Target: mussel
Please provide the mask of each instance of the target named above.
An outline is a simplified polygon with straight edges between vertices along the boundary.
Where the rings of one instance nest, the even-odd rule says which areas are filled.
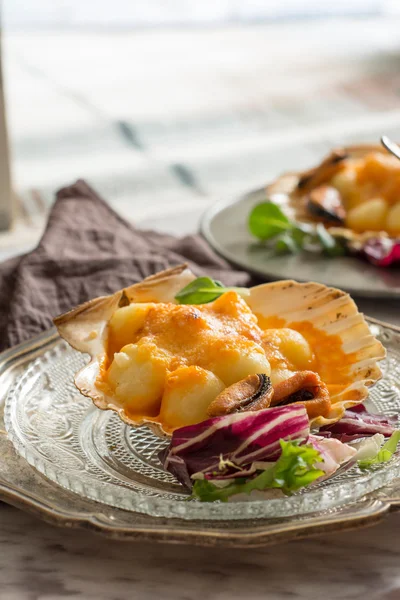
[[[342,164],[345,159],[348,158],[348,154],[345,150],[339,149],[334,151],[316,167],[302,173],[302,174],[298,181],[297,186],[298,190],[304,192],[320,185],[330,180],[336,172],[342,168]]]
[[[336,225],[341,225],[345,222],[346,212],[343,205],[341,196],[338,190],[332,186],[322,185],[310,191],[308,198],[307,207],[308,212],[314,217],[317,217]]]
[[[310,419],[315,418],[315,416],[324,416],[328,414],[331,408],[330,394],[327,387],[321,380],[317,373],[310,371],[299,371],[286,380],[274,386],[272,399],[270,404],[271,406],[284,405],[300,402],[304,403],[307,412]]]
[[[270,378],[264,374],[254,374],[224,389],[211,403],[208,408],[207,412],[210,417],[215,417],[237,412],[248,411],[254,411],[269,408],[273,394],[273,389]]]
[[[314,418],[319,415],[326,416],[331,408],[330,396],[327,387],[321,380],[318,374],[310,371],[302,371],[272,387],[270,378],[264,374],[251,375],[240,381],[226,388],[217,397],[209,406],[207,412],[210,417],[215,417],[243,411],[257,411],[274,406],[291,404],[299,402],[303,403],[310,418]]]

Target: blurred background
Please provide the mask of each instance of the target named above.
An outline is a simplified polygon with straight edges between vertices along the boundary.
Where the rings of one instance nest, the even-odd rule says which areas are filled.
[[[285,170],[310,166],[337,143],[378,140],[383,132],[400,141],[400,2],[396,0],[337,0],[333,3],[319,0],[149,0],[138,2],[127,0],[4,0],[2,10],[2,64],[15,214],[13,230],[0,234],[0,258],[33,246],[39,237],[56,190],[82,176],[94,186],[122,215],[140,225],[180,233],[194,230],[204,208],[219,199],[229,200]]]

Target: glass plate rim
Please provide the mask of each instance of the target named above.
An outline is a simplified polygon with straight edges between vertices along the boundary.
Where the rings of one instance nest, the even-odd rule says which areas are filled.
[[[132,491],[130,504],[123,499],[109,495],[107,499],[101,497],[90,489],[82,489],[82,483],[71,476],[63,478],[56,471],[50,472],[44,461],[30,455],[14,428],[12,420],[12,411],[18,401],[18,392],[35,371],[39,369],[44,361],[50,361],[53,356],[66,349],[73,351],[61,338],[55,345],[30,363],[24,373],[14,384],[7,395],[4,412],[5,425],[9,437],[18,453],[37,470],[49,479],[64,488],[86,498],[111,506],[152,516],[167,518],[177,518],[189,520],[213,520],[224,521],[250,519],[278,518],[305,515],[319,512],[312,501],[321,496],[321,488],[297,496],[286,498],[227,503],[211,503],[185,502],[157,497],[149,497]],[[329,487],[330,492],[339,491],[338,496],[324,501],[323,512],[341,507],[355,502],[366,495],[384,486],[400,474],[400,468],[397,459],[394,464],[388,462],[385,469],[360,475],[356,482],[336,483]],[[293,512],[293,497],[301,508]],[[278,508],[278,504],[280,509],[271,514],[273,508]],[[350,486],[352,494],[346,491]],[[113,485],[101,481],[106,486]],[[365,486],[369,483],[369,487],[365,490]],[[377,472],[382,476],[377,478]],[[355,484],[358,489],[354,490]]]

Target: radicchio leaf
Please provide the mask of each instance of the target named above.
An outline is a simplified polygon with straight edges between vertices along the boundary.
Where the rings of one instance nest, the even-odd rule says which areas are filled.
[[[261,492],[270,489],[280,489],[286,494],[290,494],[312,483],[325,474],[316,466],[323,458],[311,444],[300,445],[296,442],[280,440],[280,447],[281,453],[278,460],[251,479],[240,479],[229,482],[227,486],[221,487],[206,479],[196,480],[193,487],[193,497],[203,501],[211,502],[219,500],[225,502],[231,497],[241,494],[249,494],[256,490]]]
[[[196,473],[210,473],[217,472],[221,459],[231,461],[238,467],[246,467],[257,461],[272,461],[278,458],[281,451],[280,440],[307,440],[309,433],[309,421],[305,407],[300,404],[266,409],[258,411],[238,413],[210,419],[197,424],[177,429],[173,433],[170,446],[161,452],[159,456],[164,468],[173,474],[182,483],[190,488],[192,484],[191,476]]]
[[[318,431],[318,435],[335,438],[345,443],[364,437],[380,433],[386,437],[390,437],[398,426],[398,417],[369,413],[362,405],[346,410],[341,420],[331,425],[324,426]]]
[[[357,453],[356,449],[334,438],[325,438],[315,435],[309,435],[308,444],[312,444],[314,448],[318,451],[324,461],[315,466],[323,471],[324,471],[326,477],[332,474],[343,464],[354,458]]]

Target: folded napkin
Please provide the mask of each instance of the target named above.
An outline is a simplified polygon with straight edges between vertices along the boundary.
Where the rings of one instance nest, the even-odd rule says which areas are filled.
[[[186,262],[196,275],[207,274],[222,281],[226,285],[248,285],[252,282],[248,274],[235,270],[224,260],[216,255],[199,235],[192,235],[177,239],[172,236],[149,231],[138,230],[124,220],[82,179],[74,184],[59,190],[44,234],[37,248],[28,254],[8,260],[0,266],[0,351],[27,340],[52,326],[52,318],[89,299],[114,292],[161,270]]]

